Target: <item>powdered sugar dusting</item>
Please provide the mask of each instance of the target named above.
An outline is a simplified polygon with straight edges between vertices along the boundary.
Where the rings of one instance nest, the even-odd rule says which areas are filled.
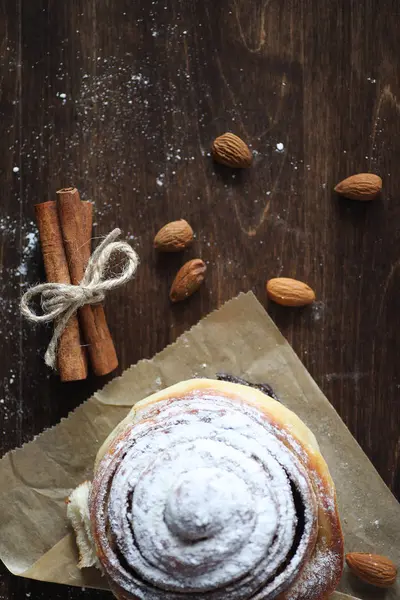
[[[139,410],[134,424],[114,445],[112,451],[101,463],[96,476],[92,510],[98,527],[101,551],[107,554],[113,578],[126,592],[144,600],[175,600],[188,593],[199,599],[238,600],[250,598],[261,588],[263,598],[275,597],[292,586],[300,567],[315,546],[317,531],[317,504],[309,474],[300,458],[305,451],[286,431],[284,435],[259,410],[239,400],[234,402],[221,394],[198,392],[179,398],[173,398]],[[124,568],[109,542],[109,532],[124,559]],[[292,485],[301,497],[301,526],[299,530],[299,501],[292,497]],[[295,533],[302,536],[294,547]]]
[[[330,582],[334,583],[337,571],[337,564],[340,559],[337,554],[326,548],[316,548],[312,560],[306,563],[302,572],[299,578],[289,592],[287,596],[287,600],[300,600],[310,598],[320,598]]]

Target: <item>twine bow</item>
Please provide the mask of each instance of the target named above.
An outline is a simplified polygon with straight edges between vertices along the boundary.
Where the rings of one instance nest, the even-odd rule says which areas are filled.
[[[135,273],[139,263],[138,255],[128,243],[115,240],[121,235],[121,230],[117,228],[110,232],[107,236],[91,255],[83,277],[79,285],[55,283],[48,283],[40,284],[29,289],[22,297],[20,306],[22,314],[30,321],[36,323],[56,321],[54,332],[45,354],[45,362],[49,367],[56,369],[57,346],[59,339],[71,317],[76,313],[79,308],[87,304],[97,304],[103,302],[107,292],[123,285],[129,281]],[[105,273],[112,255],[117,252],[124,255],[127,260],[121,273],[105,280]],[[35,296],[40,296],[43,314],[38,314],[30,308],[30,304]]]

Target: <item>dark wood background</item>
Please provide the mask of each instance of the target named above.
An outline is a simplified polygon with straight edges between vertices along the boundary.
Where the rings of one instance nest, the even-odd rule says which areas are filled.
[[[395,494],[399,495],[400,296],[400,71],[399,0],[135,0],[0,0],[0,179],[0,349],[0,444],[2,453],[23,443],[67,414],[104,382],[93,378],[84,383],[60,384],[42,362],[51,330],[27,326],[18,314],[20,293],[44,277],[33,217],[33,203],[54,198],[57,188],[73,184],[79,188],[82,198],[95,200],[98,236],[119,225],[142,258],[136,281],[109,297],[107,311],[122,369],[142,358],[152,356],[206,314],[240,292],[252,289],[266,307],[265,280],[281,274],[305,280],[316,290],[318,301],[312,309],[296,310],[267,306],[270,314]],[[107,595],[14,578],[0,568],[0,600],[100,598]],[[254,167],[240,174],[214,166],[208,154],[211,140],[228,129],[241,135],[255,152]],[[158,259],[151,248],[155,230],[170,220],[186,217],[198,235],[194,247],[184,255]],[[206,286],[186,303],[172,308],[167,297],[171,281],[182,260],[200,256],[209,264]],[[364,204],[338,199],[331,189],[341,178],[362,170],[380,173],[385,183],[381,199]]]

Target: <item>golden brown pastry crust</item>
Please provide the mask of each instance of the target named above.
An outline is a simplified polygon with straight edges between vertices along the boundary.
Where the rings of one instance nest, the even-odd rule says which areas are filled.
[[[138,597],[123,589],[117,582],[115,567],[107,552],[107,544],[103,543],[101,528],[102,513],[105,509],[98,491],[104,476],[104,469],[115,463],[123,453],[124,441],[128,439],[134,427],[141,423],[153,421],[157,414],[173,403],[190,398],[195,398],[197,402],[203,398],[223,398],[237,405],[253,407],[262,414],[265,421],[272,425],[277,437],[307,470],[318,507],[318,524],[309,540],[306,555],[294,579],[289,587],[277,595],[265,596],[262,588],[250,597],[259,600],[277,598],[281,600],[316,600],[327,598],[334,590],[340,578],[343,564],[343,538],[337,509],[335,489],[327,466],[319,450],[315,437],[303,422],[291,411],[259,391],[248,387],[221,381],[195,379],[179,383],[153,395],[136,404],[129,414],[112,433],[100,449],[96,459],[95,476],[93,484],[91,503],[91,516],[98,555],[114,593],[121,600],[131,600]],[[191,597],[192,593],[186,593],[185,597]]]

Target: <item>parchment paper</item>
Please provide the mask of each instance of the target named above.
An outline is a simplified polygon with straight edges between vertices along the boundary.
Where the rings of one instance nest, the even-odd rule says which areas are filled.
[[[400,507],[346,427],[252,293],[241,295],[207,317],[152,359],[139,362],[103,388],[58,425],[40,435],[33,441],[3,457],[0,463],[0,557],[10,571],[16,575],[51,582],[108,589],[105,581],[95,569],[77,570],[77,554],[73,536],[66,521],[65,499],[74,487],[91,476],[95,455],[101,443],[134,403],[159,389],[195,376],[215,377],[216,372],[224,372],[243,377],[249,381],[270,383],[283,403],[298,414],[315,433],[336,484],[347,550],[372,552],[387,555],[400,566]],[[343,592],[368,600],[379,598],[390,600],[400,597],[399,583],[386,592],[360,583],[346,569],[339,588]],[[331,598],[344,598],[340,593]]]

